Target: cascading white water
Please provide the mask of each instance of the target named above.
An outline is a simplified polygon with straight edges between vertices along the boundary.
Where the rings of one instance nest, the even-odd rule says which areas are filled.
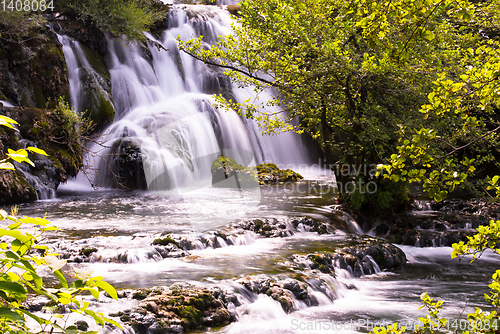
[[[57,34],[59,42],[61,43],[68,70],[68,77],[70,93],[70,98],[71,106],[75,108],[80,113],[84,113],[89,100],[94,98],[88,95],[92,93],[102,95],[106,101],[111,102],[111,97],[105,88],[106,84],[106,80],[101,75],[96,72],[89,62],[82,47],[79,42],[67,36],[64,36]],[[93,86],[89,89],[84,89],[84,81],[89,86]]]
[[[2,103],[3,107],[7,107],[10,108],[15,107],[14,105],[9,102],[4,100],[0,100],[0,103]]]
[[[249,166],[264,162],[271,162],[279,164],[299,164],[308,162],[306,150],[297,134],[287,133],[276,136],[263,136],[259,128],[252,122],[242,118],[233,111],[225,112],[213,108],[211,94],[232,94],[239,102],[254,96],[252,89],[233,89],[229,80],[220,70],[210,67],[177,50],[176,39],[178,35],[185,40],[202,34],[205,43],[214,44],[218,35],[230,34],[231,19],[228,12],[218,7],[198,5],[173,6],[168,18],[169,27],[158,38],[148,34],[147,49],[133,43],[126,44],[123,40],[108,40],[112,95],[116,108],[115,122],[106,130],[102,141],[106,149],[94,148],[103,158],[95,161],[99,171],[95,182],[100,185],[116,187],[123,175],[123,161],[117,161],[132,152],[141,155],[148,187],[158,190],[210,185],[212,161],[221,153],[232,152],[232,157],[241,164]],[[68,60],[68,69],[76,66]]]

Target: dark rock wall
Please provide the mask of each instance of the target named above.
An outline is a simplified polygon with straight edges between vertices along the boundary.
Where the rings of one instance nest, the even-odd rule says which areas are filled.
[[[67,70],[63,52],[55,34],[47,28],[44,32],[37,37],[21,44],[9,42],[0,42],[0,99],[10,101],[17,105],[42,108],[46,107],[49,98],[52,102],[52,107],[59,96],[69,96],[69,86],[67,76]]]
[[[0,159],[4,158],[8,149],[16,150],[32,146],[42,149],[48,153],[49,158],[35,153],[29,156],[36,166],[32,167],[24,163],[22,165],[17,164],[17,171],[0,171],[0,204],[23,202],[37,200],[37,191],[40,196],[41,188],[50,189],[56,189],[60,182],[65,182],[68,176],[76,176],[82,165],[82,149],[76,138],[76,129],[68,127],[68,121],[65,116],[52,109],[45,109],[16,107],[17,108],[0,108],[0,114],[10,117],[19,123],[18,127],[19,131],[15,131],[4,127],[0,127]],[[30,175],[25,175],[26,171]]]

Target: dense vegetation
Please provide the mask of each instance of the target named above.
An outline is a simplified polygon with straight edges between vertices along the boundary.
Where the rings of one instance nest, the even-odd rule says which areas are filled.
[[[39,30],[43,28],[47,20],[46,14],[50,12],[57,13],[58,15],[80,20],[90,26],[95,26],[100,29],[115,36],[120,36],[124,35],[129,40],[143,39],[143,32],[148,30],[158,20],[163,19],[168,8],[159,1],[154,0],[126,1],[111,0],[111,1],[88,0],[78,1],[61,0],[53,2],[54,8],[44,12],[8,10],[2,12],[0,19],[0,39],[7,42],[11,42],[22,43],[30,39],[38,37]]]
[[[164,18],[166,7],[162,6],[161,2],[153,0],[142,0],[138,1],[132,0],[125,1],[121,0],[110,0],[106,1],[92,0],[85,0],[76,2],[68,0],[57,1],[56,8],[57,11],[67,15],[73,16],[81,20],[94,24],[101,29],[116,36],[124,35],[130,40],[143,39],[143,32],[148,30],[156,21]]]
[[[308,133],[319,141],[325,155],[338,166],[352,166],[355,170],[366,165],[380,165],[378,179],[371,173],[339,173],[337,180],[341,187],[347,182],[363,184],[370,180],[378,182],[378,191],[372,196],[361,185],[353,192],[340,195],[355,208],[386,210],[408,201],[407,186],[408,182],[420,182],[432,198],[442,201],[458,184],[463,184],[469,176],[478,177],[492,176],[497,173],[497,115],[499,62],[498,57],[498,4],[490,2],[415,0],[384,1],[362,0],[351,1],[331,0],[312,1],[251,0],[242,3],[232,35],[221,37],[218,44],[212,47],[203,43],[201,38],[179,43],[182,49],[205,62],[226,68],[226,73],[241,86],[254,85],[257,92],[272,90],[276,92],[275,99],[264,101],[247,101],[241,104],[218,97],[219,105],[236,109],[255,120],[269,132],[292,130]],[[299,120],[299,126],[291,126],[293,118]]]
[[[499,195],[498,143],[500,95],[500,3],[491,1],[415,0],[382,1],[364,0],[347,1],[325,0],[314,1],[248,0],[241,4],[233,35],[222,37],[214,47],[203,44],[201,38],[179,43],[182,49],[195,57],[208,63],[226,68],[226,74],[243,86],[255,85],[258,92],[271,89],[277,92],[275,100],[239,104],[219,97],[219,105],[240,110],[245,116],[255,119],[270,132],[280,129],[291,130],[290,120],[298,119],[300,123],[294,130],[307,133],[320,140],[324,154],[338,164],[357,167],[367,163],[378,165],[377,181],[380,187],[376,195],[362,194],[359,187],[354,193],[340,195],[355,208],[370,207],[388,209],[401,199],[409,183],[419,182],[433,199],[440,202],[457,186],[475,178],[475,190],[481,189],[490,196],[493,189]],[[468,242],[455,244],[452,256],[462,259],[469,254],[475,259],[488,250],[499,253],[500,221],[491,221],[489,226],[482,226]],[[500,271],[496,271],[490,286],[492,292],[485,297],[495,310],[489,312],[476,308],[475,312],[464,315],[472,326],[469,332],[497,333],[498,314],[500,303]],[[422,301],[428,312],[419,328],[406,328],[394,324],[386,328],[376,328],[375,333],[432,333],[450,330],[450,324],[438,315],[443,303],[423,294]],[[373,177],[359,173],[348,173],[337,178],[338,183]],[[287,114],[278,115],[275,108],[264,113],[258,107],[272,107],[280,105]]]

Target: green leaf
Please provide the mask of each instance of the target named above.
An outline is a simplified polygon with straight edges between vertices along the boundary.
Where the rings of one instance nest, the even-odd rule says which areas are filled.
[[[64,275],[60,269],[53,271],[54,274],[58,279],[62,286],[62,287],[67,288],[68,288],[68,284],[66,278],[65,279]]]
[[[40,218],[28,217],[24,216],[23,218],[19,218],[19,220],[20,222],[30,224],[42,226],[46,226],[47,225],[51,222],[44,218]]]
[[[16,124],[18,125],[19,123],[13,119],[6,116],[0,115],[0,122],[2,122],[2,121],[6,123],[12,124]]]
[[[97,300],[99,300],[99,292],[97,288],[95,287],[87,287],[82,290],[86,290],[90,292],[93,297]]]
[[[50,321],[46,319],[41,318],[24,309],[20,308],[18,310],[23,313],[25,314],[36,321],[38,324],[43,325],[48,324]]]
[[[2,162],[4,163],[0,163],[0,169],[7,170],[15,170],[15,169],[14,165],[9,162]]]
[[[27,150],[33,153],[42,154],[40,155],[48,156],[48,155],[44,150],[34,147],[28,147]]]
[[[114,287],[108,283],[104,281],[98,280],[100,281],[95,281],[96,286],[97,286],[103,290],[110,295],[113,299],[117,300],[118,298],[117,293]]]
[[[3,236],[9,236],[14,238],[18,240],[23,243],[25,243],[32,239],[32,237],[25,234],[21,232],[16,230],[12,230],[0,229],[0,237]]]
[[[27,292],[24,286],[19,283],[15,282],[4,281],[0,281],[0,289],[11,292],[19,294],[26,294]]]
[[[1,125],[11,128],[15,130],[15,127],[10,124],[10,123],[6,121],[1,117],[5,117],[1,115],[0,116],[0,125]]]
[[[102,318],[107,322],[123,330],[123,327],[119,323],[114,320],[104,316]]]
[[[13,321],[23,322],[26,320],[21,315],[16,312],[14,312],[8,308],[6,307],[0,307],[0,318],[2,317],[7,318]]]
[[[35,287],[38,289],[41,289],[43,285],[43,279],[39,276],[35,274],[32,274],[34,283],[35,283]]]
[[[96,322],[98,324],[103,326],[105,323],[104,319],[103,318],[102,314],[96,313],[90,310],[86,309],[85,308],[84,313],[92,317]]]
[[[438,202],[440,202],[447,198],[448,192],[446,190],[442,190],[444,191],[441,191],[436,194],[435,195],[434,199]]]

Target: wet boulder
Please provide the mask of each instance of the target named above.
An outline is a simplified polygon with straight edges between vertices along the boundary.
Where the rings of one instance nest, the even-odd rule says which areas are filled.
[[[258,275],[256,276],[248,276],[238,280],[237,283],[239,283],[252,293],[257,294],[264,294],[279,302],[281,306],[286,313],[290,313],[299,309],[299,300],[309,306],[317,306],[318,302],[314,295],[310,294],[308,289],[308,285],[295,279],[289,278],[272,277],[264,275]]]
[[[304,178],[303,176],[290,169],[285,169],[283,170],[277,167],[277,165],[270,163],[266,163],[264,164],[260,164],[256,166],[258,174],[260,184],[276,184],[288,182],[296,182]]]
[[[310,254],[297,254],[292,256],[292,260],[301,267],[304,267],[315,270],[316,269],[323,273],[334,275],[337,268],[347,270],[355,277],[373,274],[381,270],[390,270],[399,268],[405,265],[407,261],[405,253],[397,247],[378,238],[366,237],[353,237],[350,241],[351,245],[342,247],[335,248],[330,251],[323,251]]]
[[[124,138],[116,141],[115,142],[112,147],[113,157],[113,164],[112,164],[115,175],[117,186],[133,190],[147,190],[148,188],[144,170],[142,153],[140,145],[133,140]]]
[[[123,311],[111,315],[119,318],[125,324],[131,327],[137,334],[170,333],[181,333],[196,329],[205,326],[213,327],[226,325],[236,320],[235,317],[230,314],[224,301],[224,293],[219,288],[208,288],[196,287],[189,285],[177,285],[170,287],[159,287],[148,289],[140,289],[138,295],[140,295],[140,302],[136,308]],[[132,298],[137,293],[131,292]]]
[[[212,184],[214,187],[243,188],[254,188],[259,186],[257,175],[255,168],[245,167],[241,165],[234,160],[224,155],[219,155],[213,162],[211,167],[212,177]]]
[[[333,233],[334,229],[333,225],[322,221],[307,217],[295,217],[288,219],[277,219],[273,218],[269,219],[257,219],[240,221],[227,225],[233,229],[241,229],[251,231],[267,238],[278,237],[287,237],[299,232],[314,232],[321,234]]]

